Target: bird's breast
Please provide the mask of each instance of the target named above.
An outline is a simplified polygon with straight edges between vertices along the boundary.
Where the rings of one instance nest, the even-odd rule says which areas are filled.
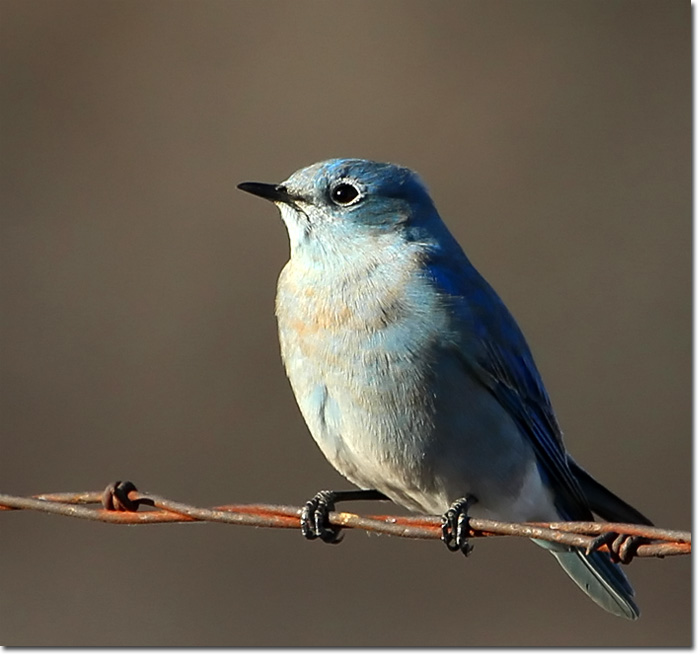
[[[409,470],[417,465],[423,448],[419,441],[431,433],[431,362],[436,338],[441,332],[435,305],[435,294],[429,292],[416,268],[376,265],[353,274],[319,276],[297,269],[291,261],[280,276],[276,306],[282,358],[298,403],[312,434],[326,456],[344,475],[360,486],[387,484],[394,475],[405,480]]]

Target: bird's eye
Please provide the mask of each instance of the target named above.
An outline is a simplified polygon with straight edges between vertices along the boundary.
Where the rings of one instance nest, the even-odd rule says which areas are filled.
[[[330,196],[333,202],[339,205],[344,206],[350,205],[357,200],[360,195],[360,191],[353,185],[347,182],[342,182],[333,187],[330,192]]]

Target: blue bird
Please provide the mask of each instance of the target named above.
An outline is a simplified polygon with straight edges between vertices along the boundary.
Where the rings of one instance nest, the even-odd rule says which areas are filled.
[[[280,184],[242,183],[238,188],[275,202],[289,233],[290,258],[279,276],[276,305],[282,359],[298,404],[311,433],[327,460],[360,490],[319,493],[306,505],[301,524],[306,537],[338,542],[339,530],[327,524],[327,513],[337,501],[363,498],[389,499],[413,511],[444,515],[444,539],[450,549],[469,552],[465,529],[468,516],[506,521],[591,521],[594,513],[607,520],[650,525],[650,521],[591,477],[568,455],[546,390],[522,332],[498,295],[474,268],[441,219],[421,179],[407,168],[359,159],[332,159],[301,169]],[[631,587],[620,567],[606,554],[537,541],[548,549],[578,586],[605,610],[631,620],[639,616]]]

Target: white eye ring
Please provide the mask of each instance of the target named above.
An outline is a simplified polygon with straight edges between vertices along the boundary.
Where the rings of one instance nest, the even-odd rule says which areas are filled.
[[[340,180],[333,185],[329,190],[329,197],[334,204],[345,207],[355,204],[363,198],[363,194],[360,188],[354,183],[348,180]]]

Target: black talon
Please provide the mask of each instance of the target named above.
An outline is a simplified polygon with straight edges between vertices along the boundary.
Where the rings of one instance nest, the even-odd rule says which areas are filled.
[[[442,540],[450,551],[454,552],[459,550],[467,557],[474,547],[470,545],[468,540],[469,532],[469,522],[468,509],[477,501],[472,495],[459,499],[452,504],[446,513],[442,516]]]
[[[331,511],[334,511],[336,496],[334,492],[330,491],[320,491],[310,500],[304,506],[301,516],[301,527],[303,536],[308,539],[314,539],[319,538],[326,543],[339,543],[342,539],[340,532],[341,528],[330,525],[328,516]]]
[[[310,500],[303,507],[300,518],[302,534],[306,538],[311,540],[319,538],[326,543],[338,544],[342,539],[341,527],[330,525],[329,520],[329,513],[335,510],[335,502],[351,500],[388,500],[387,496],[377,490],[369,489],[341,491],[320,491]]]

